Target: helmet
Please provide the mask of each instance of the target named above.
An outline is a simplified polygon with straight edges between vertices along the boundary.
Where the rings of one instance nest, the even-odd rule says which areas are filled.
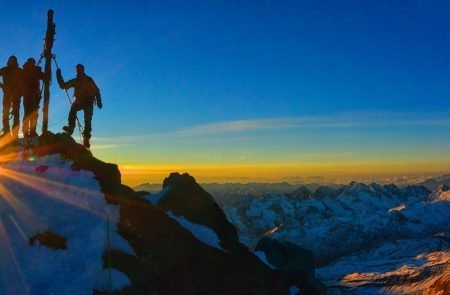
[[[17,57],[13,55],[9,57],[7,62],[7,66],[18,66],[18,64]]]

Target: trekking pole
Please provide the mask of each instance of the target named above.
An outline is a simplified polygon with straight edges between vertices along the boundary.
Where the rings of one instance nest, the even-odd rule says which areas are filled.
[[[111,269],[112,271],[111,260],[110,239],[110,227],[109,216],[107,212],[106,216],[106,220],[107,238],[107,260],[109,272],[109,294],[113,295],[112,294],[112,274]]]
[[[84,131],[80,122],[77,116],[76,115],[76,120],[80,133],[83,137],[84,139]],[[70,104],[72,105],[72,101],[68,92],[67,89],[64,89],[64,90],[66,94]],[[56,60],[56,56],[54,55],[53,54],[53,59],[55,63],[56,68],[59,69],[60,69]]]

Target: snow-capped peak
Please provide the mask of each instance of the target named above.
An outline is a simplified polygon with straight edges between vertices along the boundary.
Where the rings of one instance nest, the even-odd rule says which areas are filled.
[[[450,189],[447,185],[443,184],[441,184],[435,191],[430,194],[427,200],[427,201],[431,202],[450,201]]]

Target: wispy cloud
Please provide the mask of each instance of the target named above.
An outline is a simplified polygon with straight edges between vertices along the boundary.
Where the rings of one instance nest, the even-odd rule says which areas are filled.
[[[436,112],[432,113],[384,112],[359,111],[353,112],[340,113],[324,116],[313,116],[257,119],[239,120],[216,122],[198,125],[166,132],[135,135],[127,135],[95,138],[95,140],[104,145],[104,148],[113,147],[113,145],[134,144],[141,142],[157,141],[159,142],[194,137],[198,139],[208,137],[210,141],[212,136],[217,136],[269,131],[274,130],[293,130],[303,128],[346,129],[362,127],[373,128],[378,128],[387,127],[391,128],[410,127],[450,127],[450,113],[440,113]]]
[[[416,126],[450,126],[450,114],[442,113],[413,113],[391,112],[352,112],[350,113],[343,113],[326,116],[315,116],[297,117],[244,120],[211,123],[190,127],[173,132],[173,135],[184,136],[202,136],[249,132],[265,130],[285,129],[306,128],[341,128],[364,127],[393,127]]]
[[[91,147],[91,150],[99,150],[110,149],[114,149],[126,146],[130,146],[132,144],[96,144]]]
[[[299,119],[295,118],[275,118],[271,119],[249,120],[242,120],[223,122],[212,123],[208,124],[195,126],[184,129],[174,132],[174,134],[187,136],[194,135],[206,135],[228,133],[237,133],[261,130],[279,129],[283,129],[294,128],[298,126]]]

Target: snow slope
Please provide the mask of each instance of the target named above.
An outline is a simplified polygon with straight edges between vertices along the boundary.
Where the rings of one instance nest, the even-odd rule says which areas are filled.
[[[169,210],[167,213],[168,216],[176,221],[185,229],[192,233],[198,240],[207,245],[222,251],[226,251],[220,245],[220,240],[215,232],[210,228],[204,225],[192,223],[183,216],[178,216]]]
[[[107,204],[99,185],[92,172],[80,170],[76,171],[71,168],[73,161],[66,160],[59,154],[40,157],[32,153],[19,149],[14,160],[1,166],[0,171],[0,274],[0,294],[69,294],[92,294],[93,288],[105,289],[109,282],[109,269],[103,268],[103,256],[107,247],[106,215],[110,216],[110,247],[134,255],[134,251],[125,240],[117,234],[117,224],[119,217],[119,206]],[[36,240],[32,245],[30,239],[45,232],[50,232],[66,240],[66,248],[53,249]],[[130,283],[128,279],[123,273],[116,270],[111,270],[114,286],[117,290]]]

